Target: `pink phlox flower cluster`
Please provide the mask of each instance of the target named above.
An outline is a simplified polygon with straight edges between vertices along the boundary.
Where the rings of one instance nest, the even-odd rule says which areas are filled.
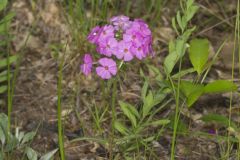
[[[96,50],[100,55],[105,56],[98,61],[99,67],[95,68],[97,73],[102,79],[110,79],[111,77],[116,75],[117,71],[117,63],[112,59],[116,59],[127,62],[132,60],[135,58],[141,60],[149,56],[154,56],[154,52],[152,46],[152,35],[150,30],[147,24],[143,20],[139,19],[132,20],[131,21],[129,17],[122,15],[116,16],[110,19],[109,24],[102,26],[97,26],[93,28],[87,38],[88,41],[96,46]],[[84,57],[84,63],[81,67],[82,72],[86,75],[88,75],[90,69],[92,69],[88,63],[85,63],[85,59],[86,55]]]

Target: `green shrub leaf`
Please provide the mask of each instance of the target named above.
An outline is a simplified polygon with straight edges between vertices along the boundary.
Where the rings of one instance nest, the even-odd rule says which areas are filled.
[[[206,85],[204,89],[204,92],[207,93],[219,93],[233,91],[237,90],[237,87],[233,82],[225,80],[219,80],[215,81]]]
[[[190,60],[194,68],[197,72],[199,74],[201,74],[208,59],[209,53],[209,43],[207,39],[193,39],[190,43],[189,54]]]
[[[198,99],[203,93],[204,91],[204,85],[199,84],[195,84],[191,82],[187,81],[182,81],[180,85],[180,88],[183,93],[187,98],[187,103],[188,107],[192,106]]]

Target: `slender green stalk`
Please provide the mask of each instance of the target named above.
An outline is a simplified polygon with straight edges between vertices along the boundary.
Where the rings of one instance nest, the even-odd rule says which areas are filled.
[[[7,83],[8,81],[7,90],[7,96],[8,94],[7,100],[8,112],[7,110],[8,114],[8,124],[7,135],[9,135],[11,128],[11,119],[12,105],[12,101],[11,86],[11,78],[10,73],[11,75],[10,64],[10,45],[8,41],[7,46]],[[9,35],[8,33],[6,34],[7,40],[9,39]],[[5,28],[7,31],[7,27],[5,22]],[[7,141],[9,140],[9,136],[7,136]]]
[[[237,23],[238,34],[237,35],[238,39],[237,43],[239,44],[236,46],[240,46],[240,0],[238,0],[237,5],[237,15],[236,19]],[[238,139],[238,144],[237,155],[237,159],[240,160],[240,139]],[[238,47],[238,59],[239,57],[238,61],[239,67],[238,65],[239,73],[240,75],[240,50]]]
[[[239,20],[238,18],[240,17],[238,15],[236,18],[235,26],[234,41],[234,46],[232,54],[232,73],[231,78],[233,82],[234,78],[234,74],[235,62],[235,54],[237,47],[237,38],[238,38],[237,36],[239,32],[238,26]],[[233,93],[231,90],[230,98],[229,111],[229,115],[228,119],[229,119],[228,127],[232,126],[231,125],[232,108]],[[231,150],[230,132],[228,132],[228,136],[227,147],[226,159],[229,159]],[[239,14],[239,11],[238,12]]]
[[[110,153],[109,157],[110,159],[111,160],[115,159],[113,157],[115,156],[113,156],[114,140],[114,125],[116,118],[116,103],[117,87],[117,78],[118,77],[114,78],[113,85],[112,94],[111,105],[112,111],[111,115],[112,113],[111,129],[111,134],[109,146],[110,148]]]
[[[61,60],[59,65],[58,76],[57,94],[58,98],[57,105],[57,110],[58,126],[58,139],[60,154],[61,160],[65,160],[64,142],[63,131],[62,122],[62,118],[61,111],[62,113],[61,103],[62,87],[63,72],[64,56],[65,58],[64,54]]]
[[[175,99],[176,103],[175,114],[174,122],[173,135],[171,143],[171,160],[174,160],[175,158],[175,147],[176,141],[177,131],[179,119],[179,109],[180,93],[180,87],[181,77],[179,74],[177,88],[176,97],[176,101]],[[182,58],[180,59],[179,68],[179,72],[180,74],[182,63]]]

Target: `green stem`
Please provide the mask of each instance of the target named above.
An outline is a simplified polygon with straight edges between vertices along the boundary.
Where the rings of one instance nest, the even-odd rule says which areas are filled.
[[[113,84],[112,95],[111,103],[112,113],[111,129],[111,134],[109,148],[110,146],[110,160],[113,160],[113,156],[114,140],[114,125],[116,118],[116,103],[117,87],[117,76],[114,80]]]
[[[237,15],[235,23],[234,41],[234,45],[232,55],[232,68],[231,75],[232,73],[231,78],[233,82],[234,78],[234,74],[235,62],[235,54],[237,47],[237,42],[238,38],[237,36],[239,32],[239,30],[237,26],[238,26],[239,20],[239,16]],[[229,112],[228,123],[228,127],[232,126],[231,125],[232,109],[233,92],[231,90],[230,97]],[[227,147],[226,159],[229,159],[231,150],[231,144],[230,139],[231,135],[230,134],[232,133],[228,132],[228,136]],[[239,14],[238,8],[237,11]]]
[[[176,106],[175,111],[174,126],[172,141],[170,142],[172,142],[171,147],[171,160],[174,160],[175,158],[175,147],[176,141],[177,131],[180,114],[179,116],[179,104],[180,96],[179,98],[180,94],[180,85],[181,77],[179,74],[178,80],[177,90],[176,95]],[[180,60],[179,68],[179,72],[180,74],[182,62],[182,57]]]
[[[58,141],[59,145],[60,153],[61,160],[65,160],[64,144],[63,133],[62,120],[61,111],[62,113],[61,102],[62,87],[62,83],[63,73],[62,75],[63,70],[64,58],[64,54],[63,56],[59,66],[58,77],[57,95],[58,97],[57,106],[57,110],[58,126]]]
[[[11,75],[10,71],[11,73],[10,66],[10,62],[9,47],[10,46],[8,41],[8,44],[7,49],[8,47],[7,54],[7,79],[8,83],[7,88],[7,96],[8,94],[7,100],[8,112],[7,110],[8,114],[8,120],[7,135],[7,141],[9,141],[9,137],[10,133],[9,135],[11,128],[11,119],[12,105],[12,101],[11,86],[11,80],[10,73]],[[7,38],[8,40],[9,36],[7,33]]]

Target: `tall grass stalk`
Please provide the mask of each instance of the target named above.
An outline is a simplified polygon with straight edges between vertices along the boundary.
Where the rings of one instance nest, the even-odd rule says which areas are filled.
[[[7,84],[8,82],[7,87],[7,105],[8,111],[7,109],[8,121],[8,127],[7,132],[10,133],[11,127],[11,119],[12,105],[12,101],[11,86],[11,77],[10,73],[11,75],[10,64],[10,42],[8,41],[7,46]],[[9,39],[9,35],[7,32],[7,40],[10,40]],[[7,136],[7,141],[9,140],[9,136]],[[7,27],[4,28],[7,29]],[[7,135],[9,135],[8,133]]]
[[[240,43],[240,0],[238,0],[237,3],[237,14],[236,19],[238,32],[237,35],[237,40],[238,46],[237,44],[238,48],[238,59],[239,57],[238,62],[239,67],[238,65],[238,67],[239,71],[238,71],[240,75],[240,47],[239,49]],[[240,139],[238,139],[238,144],[237,155],[237,159],[240,160]]]
[[[239,0],[238,1],[237,10],[237,14],[235,23],[234,40],[234,45],[232,55],[232,70],[231,77],[232,81],[234,81],[234,77],[235,63],[235,53],[237,49],[239,46],[238,41],[239,43],[239,36],[240,32],[239,27]],[[228,126],[230,129],[231,125],[232,109],[233,95],[233,91],[231,91],[230,95],[229,112],[229,116],[228,118],[229,120]],[[227,148],[226,159],[229,159],[230,158],[231,150],[231,143],[230,139],[231,135],[230,134],[232,133],[228,132]],[[239,159],[239,154],[238,157]],[[239,47],[238,49],[239,51]]]
[[[64,142],[63,128],[62,121],[62,109],[61,104],[62,88],[63,71],[63,69],[64,61],[65,57],[66,47],[65,50],[63,55],[62,55],[59,66],[58,75],[57,92],[58,99],[57,104],[57,110],[58,126],[58,139],[60,154],[61,160],[65,160]],[[66,46],[67,47],[68,42],[67,44],[66,42]]]
[[[175,111],[174,123],[173,134],[171,144],[171,160],[174,160],[175,158],[175,147],[176,143],[177,131],[179,119],[180,116],[179,111],[180,94],[180,89],[181,75],[179,75],[178,77],[177,88],[177,92],[176,90],[175,94],[176,92],[175,97],[176,104]],[[182,58],[180,58],[179,69],[179,73],[181,72],[182,62]],[[174,87],[174,85],[172,84],[173,86],[171,87]],[[176,89],[174,88],[173,88],[174,90]]]

